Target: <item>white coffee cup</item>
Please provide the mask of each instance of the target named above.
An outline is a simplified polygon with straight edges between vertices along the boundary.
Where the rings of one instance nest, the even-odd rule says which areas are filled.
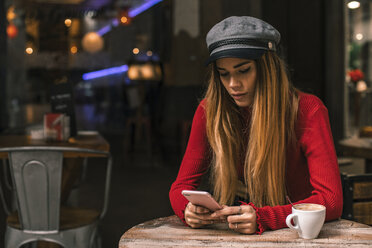
[[[306,203],[301,204],[297,204],[292,207],[292,214],[288,215],[286,219],[286,223],[289,228],[296,230],[301,238],[308,239],[313,239],[317,237],[324,223],[325,219],[326,211],[326,207],[322,205],[318,204]],[[292,219],[294,223],[292,226]]]

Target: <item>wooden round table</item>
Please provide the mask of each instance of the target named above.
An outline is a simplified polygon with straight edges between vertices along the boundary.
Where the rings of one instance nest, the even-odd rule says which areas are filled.
[[[339,143],[342,150],[343,155],[346,156],[356,157],[365,159],[365,172],[368,173],[372,173],[372,138],[348,138],[350,139],[345,139],[340,141]]]
[[[199,229],[193,229],[184,225],[176,216],[171,216],[153,220],[137,225],[133,227],[123,234],[119,242],[119,248],[150,247],[243,247],[322,247],[336,247],[340,248],[347,247],[372,247],[372,227],[352,221],[344,220],[339,220],[325,223],[317,239],[307,240],[299,238],[297,232],[286,228],[273,231],[267,231],[260,235],[246,235],[237,233],[227,228],[226,224],[211,225],[205,228]]]

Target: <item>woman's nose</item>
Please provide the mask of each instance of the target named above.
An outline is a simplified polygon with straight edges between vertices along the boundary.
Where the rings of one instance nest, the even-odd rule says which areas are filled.
[[[229,85],[231,88],[235,88],[240,86],[240,81],[235,77],[230,77]]]

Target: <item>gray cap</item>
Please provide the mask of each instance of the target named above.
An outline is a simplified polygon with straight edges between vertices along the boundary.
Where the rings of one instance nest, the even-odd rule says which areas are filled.
[[[233,57],[251,59],[255,59],[260,58],[267,50],[275,51],[280,39],[280,33],[271,25],[259,19],[248,16],[233,16],[225,19],[213,26],[207,35],[206,40],[210,55],[210,56],[206,63],[206,65],[220,58],[229,57]]]

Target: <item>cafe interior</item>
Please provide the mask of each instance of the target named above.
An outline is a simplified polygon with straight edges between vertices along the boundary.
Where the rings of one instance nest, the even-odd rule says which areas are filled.
[[[21,146],[46,144],[62,146],[71,143],[83,143],[83,148],[102,149],[108,158],[88,156],[84,159],[84,166],[74,166],[80,168],[78,175],[66,183],[70,185],[61,200],[68,205],[84,203],[99,207],[107,203],[105,214],[97,226],[102,247],[117,247],[121,235],[134,226],[152,219],[173,215],[168,196],[171,184],[175,179],[186,147],[194,113],[206,90],[206,69],[204,62],[208,56],[205,38],[208,31],[215,23],[227,17],[248,15],[263,19],[278,29],[281,34],[280,54],[287,62],[294,87],[319,97],[327,107],[340,169],[344,185],[356,184],[363,180],[362,193],[368,193],[372,183],[372,78],[372,0],[350,1],[342,0],[90,0],[1,0],[0,8],[0,149],[21,141]],[[5,241],[5,232],[10,221],[8,216],[21,202],[14,194],[14,182],[7,157],[3,155],[0,173],[1,198],[0,211],[0,247]],[[356,192],[347,192],[344,186],[344,218],[372,225],[372,194],[356,200]],[[50,247],[42,243],[32,242],[22,247]],[[354,204],[364,202],[360,209]]]

